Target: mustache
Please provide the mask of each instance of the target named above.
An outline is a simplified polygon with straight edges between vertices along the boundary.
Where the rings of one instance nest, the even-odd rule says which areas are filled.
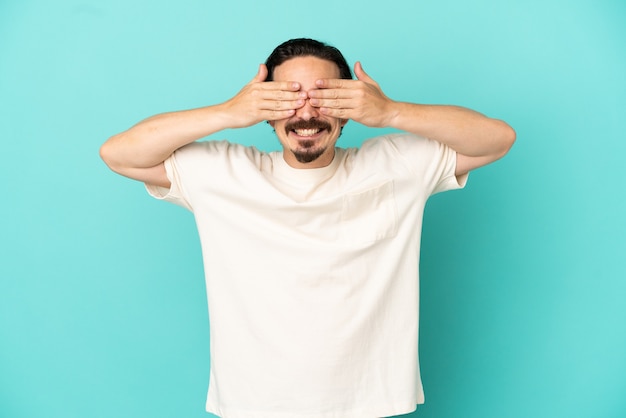
[[[291,122],[286,123],[285,127],[286,133],[288,133],[293,130],[298,129],[312,129],[329,130],[330,132],[331,127],[330,123],[326,122],[327,121],[319,120],[314,118],[309,120],[299,120]]]

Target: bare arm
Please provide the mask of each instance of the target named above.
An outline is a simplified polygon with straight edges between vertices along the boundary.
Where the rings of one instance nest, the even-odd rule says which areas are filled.
[[[378,84],[362,70],[361,64],[357,62],[354,70],[358,80],[332,80],[326,79],[318,81],[318,90],[308,91],[312,106],[319,107],[322,114],[334,117],[352,119],[365,125],[375,127],[390,127],[413,133],[436,140],[454,149],[457,153],[456,175],[461,175],[471,170],[490,163],[500,158],[506,154],[515,140],[515,132],[509,125],[502,121],[490,118],[472,110],[456,106],[446,106],[426,105],[394,101],[385,96]]]
[[[304,105],[302,95],[307,93],[298,92],[300,85],[294,82],[264,82],[268,72],[265,65],[261,65],[257,74],[236,96],[224,103],[195,109],[161,114],[148,118],[125,131],[111,137],[101,146],[100,153],[101,157],[112,170],[122,175],[150,184],[166,187],[170,187],[163,163],[174,151],[183,146],[216,132],[229,128],[237,128],[250,126],[264,120],[275,120],[291,117],[296,109]]]
[[[418,134],[446,144],[457,152],[457,162],[455,174],[458,176],[495,161],[507,153],[515,141],[515,132],[509,125],[500,120],[490,118],[469,109],[455,106],[443,106],[421,105],[406,103],[397,103],[396,115],[389,126]]]

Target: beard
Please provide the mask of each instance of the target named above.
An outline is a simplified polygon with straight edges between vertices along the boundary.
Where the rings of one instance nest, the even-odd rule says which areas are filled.
[[[300,141],[300,148],[291,150],[295,157],[298,162],[303,163],[309,163],[315,160],[325,153],[327,147],[315,147],[315,141]]]
[[[290,149],[299,163],[309,163],[314,161],[326,152],[327,147],[316,147],[316,141],[312,140],[300,140],[298,149]],[[325,131],[330,132],[331,126],[328,122],[316,119],[311,119],[309,120],[299,120],[287,123],[285,127],[286,134],[288,135],[293,131],[301,129],[318,129],[321,131]]]

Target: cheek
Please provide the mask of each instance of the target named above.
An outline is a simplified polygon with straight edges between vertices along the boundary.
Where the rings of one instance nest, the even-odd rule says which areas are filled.
[[[269,125],[277,132],[281,129],[281,124],[276,122],[277,121],[268,121]]]
[[[341,130],[345,124],[345,122],[341,121],[339,121],[336,125],[336,130]]]

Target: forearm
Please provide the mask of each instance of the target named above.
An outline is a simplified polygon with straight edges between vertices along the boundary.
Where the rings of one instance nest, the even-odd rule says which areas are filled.
[[[364,71],[358,61],[354,70],[358,80],[321,79],[317,83],[319,89],[309,91],[310,102],[314,106],[318,107],[323,114],[331,117],[354,120],[367,126],[376,127],[391,127],[435,140],[447,145],[458,153],[471,158],[480,157],[483,162],[495,160],[506,153],[515,140],[515,131],[503,121],[492,119],[470,109],[454,106],[425,105],[395,101],[387,97],[376,82]]]
[[[509,125],[502,121],[490,118],[472,110],[456,106],[424,105],[400,102],[394,102],[391,106],[389,126],[401,130],[417,134],[440,142],[450,147],[458,153],[471,157],[494,156],[504,155],[515,141],[515,133]]]
[[[228,127],[228,117],[222,110],[221,105],[161,114],[149,118],[139,123],[127,130],[111,137],[102,146],[100,152],[102,159],[112,168],[121,167],[144,168],[152,167],[161,163],[171,155],[176,149]]]

